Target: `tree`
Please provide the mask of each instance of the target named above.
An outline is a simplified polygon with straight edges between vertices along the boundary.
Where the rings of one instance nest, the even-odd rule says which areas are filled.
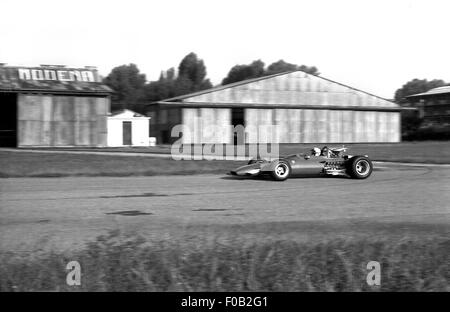
[[[404,97],[414,94],[422,93],[434,88],[444,86],[447,84],[442,80],[436,79],[429,81],[426,79],[414,79],[409,81],[400,88],[396,90],[394,98],[396,103],[403,105],[405,105],[409,102]]]
[[[206,68],[204,64],[203,60],[199,59],[195,53],[191,52],[183,58],[179,65],[178,70],[178,74],[175,94],[183,94],[197,91],[207,89],[213,87],[208,78],[206,80]]]
[[[160,75],[159,80],[151,82],[144,87],[143,96],[146,101],[153,102],[168,98],[175,96],[175,81],[176,83],[175,68],[171,68],[166,71],[162,71]]]
[[[233,66],[227,75],[227,77],[222,80],[222,85],[240,81],[248,79],[260,77],[284,72],[290,71],[301,70],[314,75],[319,75],[318,69],[314,66],[310,67],[305,65],[299,65],[288,63],[283,60],[280,60],[271,64],[265,70],[264,64],[261,60],[257,60],[248,65],[237,65]]]
[[[144,98],[146,102],[154,102],[173,97],[201,90],[207,89],[212,87],[210,80],[206,78],[206,67],[204,64],[203,60],[199,59],[195,53],[190,53],[183,58],[178,67],[178,75],[176,75],[174,68],[171,68],[166,71],[162,71],[158,80],[151,82],[144,87]]]
[[[285,62],[284,60],[280,59],[280,60],[271,64],[267,67],[266,74],[270,75],[288,71],[293,71],[298,70],[298,65],[293,64]]]
[[[268,66],[266,72],[265,70],[265,75],[269,75],[274,74],[290,71],[301,70],[310,74],[317,75],[319,75],[318,69],[314,66],[310,67],[305,65],[299,65],[301,66],[294,64],[285,62],[285,61],[281,59],[278,61],[273,63]]]
[[[143,93],[143,89],[146,83],[146,75],[140,73],[138,67],[134,64],[130,64],[128,65],[123,65],[113,68],[109,75],[104,79],[104,83],[113,89],[115,92],[112,96],[111,103],[112,110],[128,108],[133,109],[142,102],[141,101]]]
[[[264,67],[265,64],[260,60],[254,60],[251,64],[247,65],[236,65],[231,68],[226,78],[222,79],[222,85],[253,78],[264,76],[265,72]]]
[[[320,73],[316,67],[314,66],[312,66],[300,65],[298,69],[310,74],[318,76]]]

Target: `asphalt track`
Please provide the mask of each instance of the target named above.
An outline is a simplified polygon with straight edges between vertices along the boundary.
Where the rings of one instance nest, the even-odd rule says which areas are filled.
[[[372,176],[364,181],[345,178],[296,178],[281,182],[275,182],[268,179],[239,179],[224,175],[167,176],[139,177],[84,177],[62,178],[18,178],[0,179],[0,250],[5,251],[35,251],[44,248],[75,248],[99,235],[115,229],[162,237],[175,229],[182,229],[188,226],[200,228],[213,225],[246,224],[260,224],[297,221],[327,221],[355,219],[375,220],[379,222],[414,222],[450,225],[450,168],[443,166],[430,166],[390,164],[377,164]]]

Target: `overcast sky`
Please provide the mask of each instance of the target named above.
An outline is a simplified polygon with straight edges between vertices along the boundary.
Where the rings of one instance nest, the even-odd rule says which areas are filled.
[[[441,79],[450,82],[450,1],[414,0],[377,1],[323,0],[258,0],[184,0],[139,1],[59,0],[1,0],[0,37],[0,61],[12,65],[64,64],[76,67],[93,64],[98,67],[101,75],[106,76],[113,67],[134,62],[150,81],[157,79],[161,70],[176,67],[186,54],[194,52],[205,61],[209,78],[215,84],[220,83],[231,67],[237,64],[247,64],[256,59],[261,59],[267,65],[280,59],[293,63],[319,67],[322,76],[391,99],[395,90],[412,78]]]

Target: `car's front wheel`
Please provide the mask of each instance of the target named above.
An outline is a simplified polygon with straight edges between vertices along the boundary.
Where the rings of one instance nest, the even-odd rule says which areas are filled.
[[[363,179],[368,178],[371,174],[373,170],[373,165],[369,158],[368,158],[364,156],[355,156],[349,160],[347,168],[347,174],[353,178],[359,179]]]
[[[275,166],[273,171],[271,173],[272,177],[277,181],[282,181],[286,180],[289,176],[291,171],[291,169],[289,165],[286,161],[279,161]]]

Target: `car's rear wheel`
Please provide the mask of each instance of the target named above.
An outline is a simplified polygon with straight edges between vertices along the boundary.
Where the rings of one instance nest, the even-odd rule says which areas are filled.
[[[272,178],[278,181],[282,181],[286,180],[289,176],[291,171],[290,165],[285,161],[279,161],[275,166],[273,171],[271,172]]]
[[[373,165],[369,158],[368,158],[364,156],[355,156],[350,159],[348,163],[347,170],[347,174],[351,177],[357,179],[363,179],[368,178],[371,174],[373,170]]]

